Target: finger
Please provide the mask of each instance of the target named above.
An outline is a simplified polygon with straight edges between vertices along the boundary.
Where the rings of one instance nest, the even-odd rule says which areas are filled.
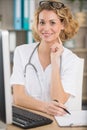
[[[57,47],[55,47],[55,52],[58,51],[59,48]]]
[[[58,116],[62,116],[66,114],[65,112],[58,111],[56,115]]]
[[[47,113],[48,114],[55,116],[58,114],[57,111],[54,110],[50,108]]]
[[[56,104],[60,107],[67,109],[65,108],[67,107],[63,104],[61,103]]]
[[[57,47],[53,47],[52,49],[51,47],[51,52],[55,52],[58,51],[59,48]]]
[[[55,52],[55,48],[51,48],[51,52]]]
[[[59,44],[62,44],[60,37],[58,37]]]
[[[49,110],[49,114],[52,115],[56,116],[54,115],[61,115],[59,116],[66,114],[66,112],[62,109],[61,108],[55,109],[50,108]]]
[[[55,105],[55,106],[66,109],[66,107],[64,106],[65,105],[59,102],[53,101]]]
[[[56,108],[51,106],[53,105],[51,103],[49,106],[48,104],[47,110],[47,114],[53,115],[57,115],[57,111],[53,108]]]
[[[64,115],[65,113],[61,108],[57,109],[55,109],[49,108],[47,113],[51,115],[55,115],[53,116],[58,115]]]
[[[59,106],[57,102],[51,102],[54,104],[49,105],[49,111],[54,112],[58,113],[57,112],[59,111],[61,113],[65,113],[65,112],[63,108],[64,107]]]

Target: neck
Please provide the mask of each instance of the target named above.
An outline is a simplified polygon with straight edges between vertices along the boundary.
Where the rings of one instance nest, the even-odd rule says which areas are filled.
[[[38,56],[41,64],[44,70],[51,62],[50,59],[50,47],[46,45],[45,47],[44,43],[40,43],[39,47],[38,48]]]
[[[51,46],[49,44],[41,42],[38,49],[39,51],[40,52],[44,54],[49,55],[50,53],[50,48]]]

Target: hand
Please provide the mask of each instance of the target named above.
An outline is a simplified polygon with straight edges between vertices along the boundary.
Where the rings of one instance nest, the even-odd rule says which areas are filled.
[[[63,47],[62,43],[60,39],[61,38],[58,38],[58,42],[52,45],[51,48],[51,61],[55,61],[53,60],[58,61],[59,56],[60,57],[64,50]]]
[[[53,116],[57,116],[58,115],[58,116],[62,116],[67,113],[62,108],[65,108],[65,106],[63,104],[55,101],[51,101],[51,102],[49,102],[46,104],[45,111],[48,114]],[[63,107],[61,108],[61,107]]]

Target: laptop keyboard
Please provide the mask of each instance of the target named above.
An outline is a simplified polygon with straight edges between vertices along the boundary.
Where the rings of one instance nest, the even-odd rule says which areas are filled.
[[[45,125],[49,124],[53,122],[53,120],[51,120],[51,119],[41,115],[35,113],[28,110],[22,109],[15,106],[12,106],[12,111],[13,117],[12,115],[13,121],[12,120],[13,124],[18,126],[22,128],[28,129],[29,128],[33,128]]]

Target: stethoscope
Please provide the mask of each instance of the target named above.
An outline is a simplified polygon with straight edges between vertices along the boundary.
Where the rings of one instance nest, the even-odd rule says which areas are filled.
[[[34,53],[40,44],[39,42],[37,46],[36,44],[36,46],[33,50],[26,65],[25,64],[24,73],[24,77],[26,77],[26,71],[28,66],[31,66],[34,70],[38,78],[37,72],[38,72],[36,68],[31,62],[32,57]]]
[[[28,66],[31,66],[35,72],[37,78],[40,86],[41,91],[41,95],[44,95],[46,93],[43,93],[43,86],[42,88],[43,85],[40,79],[39,80],[38,70],[37,69],[31,62],[32,57],[34,53],[40,44],[39,42],[35,47],[32,52],[26,65],[25,64],[24,73],[24,78],[26,78],[26,71]],[[61,70],[61,61],[62,61],[60,56],[60,72]],[[41,98],[41,97],[40,96],[40,98]]]
[[[24,77],[26,77],[26,71],[28,66],[31,66],[34,70],[39,81],[40,82],[38,75],[38,72],[36,68],[31,62],[32,57],[34,53],[40,44],[39,42],[35,47],[32,52],[26,65],[25,64],[24,73]],[[61,70],[61,63],[62,65],[61,61],[62,62],[61,58],[63,57],[60,57],[60,72]]]
[[[42,94],[42,86],[41,88],[42,84],[39,78],[38,72],[36,68],[31,62],[32,57],[34,53],[40,44],[39,42],[35,47],[32,52],[26,65],[25,64],[24,73],[24,78],[26,78],[26,71],[28,66],[31,66],[35,72],[37,78],[40,86],[41,92],[41,96]]]

